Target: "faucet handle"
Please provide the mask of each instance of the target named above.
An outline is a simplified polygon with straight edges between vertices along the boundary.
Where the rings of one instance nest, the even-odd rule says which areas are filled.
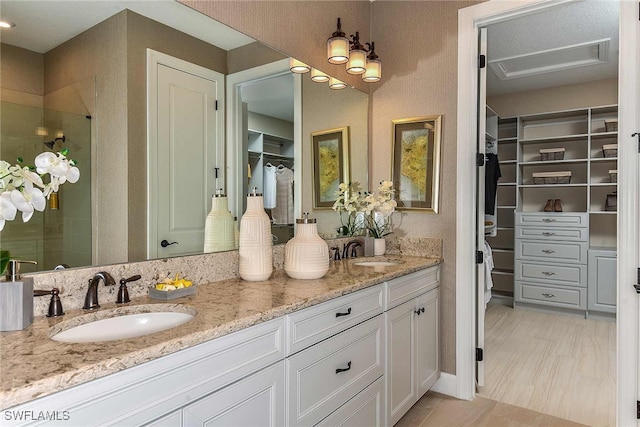
[[[340,251],[339,247],[331,247],[331,250],[335,250],[333,259],[335,260],[339,260],[341,259],[340,255]]]
[[[120,287],[118,291],[118,295],[117,297],[116,304],[128,303],[130,300],[128,292],[127,283],[141,279],[141,275],[135,275],[126,279],[124,278],[120,279]]]
[[[34,296],[52,295],[49,306],[47,317],[56,317],[61,316],[65,314],[62,307],[61,301],[59,295],[60,292],[58,288],[54,288],[50,290],[34,290],[33,293]]]

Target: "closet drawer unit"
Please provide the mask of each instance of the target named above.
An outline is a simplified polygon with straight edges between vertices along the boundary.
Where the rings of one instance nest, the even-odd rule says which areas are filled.
[[[587,265],[571,265],[544,263],[539,263],[516,260],[515,267],[515,280],[558,285],[583,287],[587,286]]]
[[[556,262],[576,264],[587,264],[587,242],[568,242],[564,243],[539,241],[520,239],[516,239],[515,250],[515,258],[524,260]]]
[[[587,288],[565,288],[549,286],[543,286],[519,282],[515,282],[515,293],[514,297],[516,302],[526,303],[530,303],[534,304],[585,310],[587,299]]]
[[[288,385],[287,400],[289,426],[307,426],[316,424],[383,375],[384,371],[384,358],[383,343],[384,317],[380,315],[302,351],[286,359],[286,373]]]
[[[584,213],[530,213],[516,212],[515,226],[534,226],[555,227],[583,227],[588,228],[589,224],[588,219],[588,214]]]
[[[588,228],[557,228],[527,227],[516,227],[515,238],[520,239],[548,240],[553,241],[588,241],[589,235]]]
[[[288,329],[287,340],[287,355],[292,354],[334,335],[346,329],[373,317],[383,312],[383,285],[381,284],[339,298],[300,311],[287,316],[286,323]]]

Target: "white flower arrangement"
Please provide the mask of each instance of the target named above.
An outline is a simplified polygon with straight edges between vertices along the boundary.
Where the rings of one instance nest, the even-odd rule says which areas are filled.
[[[356,182],[352,183],[341,183],[337,192],[337,199],[333,206],[334,210],[340,214],[342,234],[349,236],[360,234],[366,228],[374,238],[380,238],[393,232],[393,226],[391,216],[395,210],[397,203],[394,198],[393,181],[382,181],[379,187],[373,192],[360,192],[360,184]]]
[[[67,158],[68,150],[64,148],[60,153],[44,152],[35,157],[35,167],[22,166],[18,164],[13,166],[5,161],[0,160],[0,231],[4,228],[5,222],[14,220],[18,211],[22,212],[22,222],[28,222],[35,211],[43,211],[46,205],[46,201],[52,193],[58,192],[60,186],[66,182],[76,183],[81,175],[75,161]],[[45,184],[42,177],[48,174],[50,178],[49,182]],[[22,163],[20,157],[17,162]]]

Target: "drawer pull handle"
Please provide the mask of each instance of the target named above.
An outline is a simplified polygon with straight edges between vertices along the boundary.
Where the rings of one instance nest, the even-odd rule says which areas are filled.
[[[555,235],[555,233],[549,232],[543,232],[542,234],[545,236],[551,236]]]
[[[413,312],[418,315],[420,315],[420,314],[425,312],[425,308],[423,307],[418,309]]]
[[[556,252],[554,250],[550,250],[546,249],[541,251],[546,254],[552,254]]]
[[[553,272],[543,271],[542,274],[548,276],[552,276],[556,274]]]
[[[351,361],[349,361],[347,365],[347,368],[339,368],[335,370],[336,374],[343,372],[349,371],[351,368]]]
[[[541,295],[547,298],[552,298],[557,297],[553,294],[548,293],[544,293]]]
[[[351,314],[351,307],[349,307],[346,312],[338,313],[336,313],[336,317],[346,316]]]
[[[545,222],[555,222],[556,220],[552,218],[543,218],[542,221]]]

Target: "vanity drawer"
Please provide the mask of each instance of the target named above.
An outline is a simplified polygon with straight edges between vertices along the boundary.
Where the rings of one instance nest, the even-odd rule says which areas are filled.
[[[382,313],[383,309],[383,286],[380,284],[303,310],[287,315],[286,322],[288,330],[287,337],[287,355],[295,353],[334,335],[357,324]]]
[[[515,289],[515,301],[517,302],[538,304],[575,309],[586,309],[587,292],[586,288],[565,288],[546,286],[516,282]]]
[[[440,281],[440,266],[436,265],[401,277],[390,280],[385,283],[386,295],[386,301],[385,310],[392,308],[434,288],[438,286]]]
[[[383,420],[384,412],[384,378],[381,377],[356,396],[314,427],[354,426],[381,427],[385,425]]]
[[[383,375],[384,367],[383,335],[384,317],[380,315],[294,355],[286,359],[286,371],[288,386],[287,399],[289,426],[307,426],[316,424]]]
[[[530,240],[520,239],[516,239],[515,250],[515,258],[528,260],[539,261],[561,262],[575,264],[587,264],[587,242],[551,242]]]
[[[529,262],[516,260],[515,265],[515,280],[531,281],[540,283],[583,287],[587,287],[587,266],[576,264],[571,265]]]
[[[556,241],[588,241],[589,233],[587,228],[565,228],[529,227],[516,227],[515,239],[530,239]]]
[[[515,225],[518,226],[534,226],[557,227],[581,227],[588,228],[589,224],[588,219],[588,214],[584,213],[530,213],[516,212]]]

